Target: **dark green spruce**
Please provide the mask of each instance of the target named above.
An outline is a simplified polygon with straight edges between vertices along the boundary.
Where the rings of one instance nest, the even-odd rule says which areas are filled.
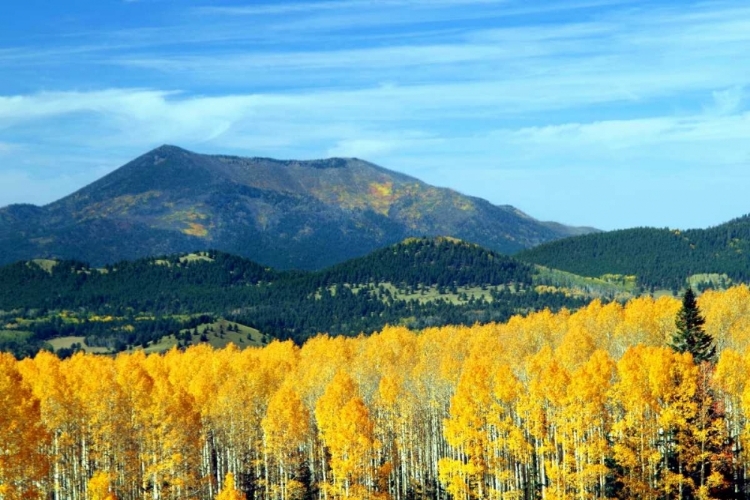
[[[676,330],[670,342],[670,347],[677,352],[683,353],[687,352],[691,353],[695,362],[699,364],[705,362],[714,363],[716,359],[716,348],[710,335],[706,333],[703,327],[705,323],[697,304],[695,295],[692,288],[688,287],[684,294],[681,308],[675,320]]]
[[[683,296],[682,305],[675,319],[675,330],[669,346],[678,353],[690,353],[699,370],[695,394],[681,396],[684,407],[697,409],[697,413],[689,413],[685,416],[687,425],[665,430],[663,445],[667,455],[667,466],[673,474],[684,476],[682,491],[677,492],[680,498],[687,500],[703,498],[697,494],[700,488],[705,488],[711,498],[741,498],[738,493],[745,474],[740,470],[732,470],[732,463],[729,459],[735,451],[734,445],[726,434],[727,425],[723,405],[719,404],[710,382],[716,361],[716,349],[712,337],[704,331],[705,320],[700,311],[692,288],[688,287]],[[693,463],[684,463],[680,455],[696,457]],[[709,477],[717,474],[723,478],[712,485]]]

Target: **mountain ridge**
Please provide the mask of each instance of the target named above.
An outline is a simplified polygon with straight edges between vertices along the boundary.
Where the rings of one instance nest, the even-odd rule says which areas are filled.
[[[14,205],[0,209],[0,264],[35,258],[70,258],[87,261],[95,265],[159,254],[187,252],[212,248],[243,256],[280,269],[318,269],[368,253],[411,236],[451,235],[506,254],[589,229],[538,221],[512,206],[499,205],[446,188],[434,187],[410,176],[355,158],[336,158],[303,161],[197,154],[175,146],[164,145],[144,154],[98,180],[61,199],[44,206]]]

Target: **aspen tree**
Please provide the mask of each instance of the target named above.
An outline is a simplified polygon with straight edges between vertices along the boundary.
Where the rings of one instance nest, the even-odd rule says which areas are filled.
[[[111,488],[109,475],[101,471],[97,471],[89,480],[87,484],[87,500],[117,500],[117,497]]]
[[[713,338],[719,352],[727,348],[745,352],[750,346],[750,288],[746,285],[734,286],[722,292],[707,290],[698,299],[698,305],[705,318],[705,332]]]
[[[227,379],[232,376],[232,363],[236,358],[236,349],[231,345],[220,351],[215,351],[207,344],[198,344],[188,348],[173,362],[170,372],[170,378],[183,386],[192,398],[195,410],[200,416],[200,440],[202,444],[200,452],[200,481],[211,498],[217,493],[219,484],[226,474],[226,470],[218,470],[222,462],[219,450],[223,449],[227,454],[236,451],[231,442],[221,442],[220,427],[215,418],[217,408],[223,408],[223,394],[220,389]],[[226,412],[229,418],[236,417],[236,412]]]
[[[67,499],[80,500],[84,497],[87,477],[82,463],[79,445],[82,441],[83,410],[76,403],[64,363],[53,354],[42,351],[33,360],[27,359],[20,363],[18,367],[23,377],[31,385],[34,396],[40,401],[41,421],[49,434],[51,440],[48,451],[52,473],[51,490],[54,500]]]
[[[373,424],[370,418],[369,411],[359,396],[353,380],[343,371],[335,376],[316,405],[315,414],[322,440],[330,452],[330,468],[333,482],[323,485],[326,492],[334,498],[365,498],[373,495],[375,486],[373,464],[373,450],[376,445],[373,439]]]
[[[129,478],[115,472],[124,470],[119,466],[127,460],[127,441],[121,430],[128,426],[125,396],[117,383],[114,360],[108,357],[78,354],[66,362],[66,374],[71,386],[76,388],[71,395],[82,412],[80,425],[83,430],[81,447],[84,461],[86,462],[87,474],[91,475],[96,470],[107,476],[107,480],[112,480],[116,486],[123,486]]]
[[[246,496],[240,492],[236,490],[235,484],[235,480],[234,476],[231,472],[226,475],[224,482],[224,486],[220,493],[216,496],[216,500],[246,500]]]
[[[617,381],[612,390],[612,398],[616,406],[616,418],[613,424],[613,433],[614,444],[612,449],[614,461],[621,470],[618,479],[622,484],[623,498],[657,498],[657,471],[662,461],[662,454],[659,448],[660,433],[657,418],[659,409],[657,400],[652,393],[652,386],[649,374],[652,347],[636,346],[627,350],[617,364]]]
[[[30,387],[23,379],[17,368],[16,361],[11,354],[0,353],[0,498],[4,500],[17,500],[44,497],[44,481],[49,469],[46,445],[49,437],[42,424],[41,419],[40,403],[34,396]]]
[[[467,328],[448,327],[443,329],[431,328],[423,331],[417,339],[417,351],[420,355],[411,372],[415,399],[420,403],[415,410],[413,446],[412,451],[414,458],[413,477],[414,487],[432,491],[436,495],[440,493],[438,489],[439,475],[438,465],[440,458],[449,456],[451,452],[443,434],[443,422],[449,415],[450,400],[455,391],[464,361],[468,355],[471,329]]]
[[[444,432],[447,442],[455,451],[455,458],[442,458],[439,463],[440,477],[447,490],[455,499],[474,498],[483,498],[489,493],[485,478],[489,470],[488,456],[490,448],[489,431],[489,420],[492,407],[492,394],[489,368],[479,360],[471,359],[464,364],[464,369],[455,394],[451,400],[450,417],[444,421]]]
[[[272,497],[284,500],[296,500],[301,498],[305,495],[304,486],[297,477],[304,464],[304,448],[309,436],[310,430],[309,425],[310,415],[296,391],[290,385],[283,385],[270,399],[265,417],[262,422],[265,450],[270,455],[274,471],[279,471],[271,475],[273,486],[271,490]]]
[[[539,492],[544,499],[550,495],[557,495],[566,490],[568,479],[564,464],[568,457],[569,452],[560,432],[559,422],[562,417],[570,374],[556,359],[551,348],[546,346],[527,360],[522,379],[526,387],[526,391],[519,400],[518,411],[527,433],[527,438],[533,447],[531,481],[527,486],[531,492]]]
[[[745,475],[745,471],[750,461],[750,435],[747,431],[748,427],[747,406],[743,404],[743,400],[750,376],[750,359],[747,354],[744,357],[734,350],[728,349],[721,353],[716,369],[714,380],[727,414],[726,420],[731,448],[733,467],[733,489],[737,496],[741,493]]]
[[[611,434],[611,421],[608,397],[614,378],[615,364],[606,351],[598,350],[591,355],[587,361],[572,372],[567,391],[567,399],[564,411],[564,438],[572,452],[566,465],[570,470],[571,483],[568,487],[569,493],[576,498],[596,498],[605,496],[606,478],[608,470],[605,462],[609,452],[608,440]]]
[[[393,497],[399,500],[414,492],[412,481],[414,464],[413,460],[415,449],[421,445],[414,440],[416,434],[415,411],[420,405],[411,388],[408,378],[418,355],[416,348],[416,334],[403,327],[387,327],[381,333],[371,337],[362,356],[364,361],[371,366],[375,376],[379,378],[376,392],[373,396],[371,405],[377,441],[382,445],[379,451],[377,473],[380,491],[387,491],[390,483]]]

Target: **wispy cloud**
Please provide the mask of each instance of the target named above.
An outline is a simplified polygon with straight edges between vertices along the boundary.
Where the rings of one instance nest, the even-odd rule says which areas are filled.
[[[575,107],[588,99],[593,103],[605,101],[640,100],[689,92],[744,85],[749,78],[743,68],[750,66],[750,52],[746,50],[750,35],[750,10],[730,9],[703,15],[664,9],[624,15],[624,20],[601,19],[550,26],[528,25],[488,30],[481,29],[465,32],[449,43],[423,43],[413,40],[406,44],[310,50],[223,51],[179,56],[147,54],[114,58],[113,62],[129,67],[175,75],[205,83],[235,85],[246,82],[266,88],[288,85],[368,87],[389,81],[404,86],[453,88],[473,85],[534,104],[541,95],[544,102],[564,101]],[[525,96],[512,91],[515,86],[525,88]]]

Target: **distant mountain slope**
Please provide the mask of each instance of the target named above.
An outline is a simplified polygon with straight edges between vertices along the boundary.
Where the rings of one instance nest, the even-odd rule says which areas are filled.
[[[506,320],[513,314],[542,309],[576,308],[585,304],[591,296],[569,293],[570,289],[537,288],[538,284],[551,283],[536,267],[465,242],[444,238],[414,238],[321,271],[313,272],[291,271],[277,272],[240,257],[214,251],[122,262],[98,269],[72,261],[35,260],[0,267],[0,322],[9,331],[33,331],[32,340],[38,342],[61,336],[86,336],[90,346],[106,346],[116,350],[157,340],[167,334],[221,317],[255,328],[272,337],[301,341],[320,332],[348,335],[377,331],[387,324],[403,324],[418,328],[429,326]]]
[[[451,190],[433,187],[409,176],[393,172],[358,159],[334,159],[311,161],[291,161],[196,154],[173,146],[161,146],[73,194],[44,207],[16,205],[0,209],[0,263],[51,257],[86,261],[96,265],[127,259],[213,248],[244,256],[279,269],[319,269],[414,236],[450,235],[506,254],[590,229],[537,221],[512,206],[495,206],[484,200],[465,196]]]
[[[515,255],[521,260],[568,271],[580,275],[593,277],[608,274],[636,275],[640,284],[647,287],[676,289],[682,287],[689,276],[701,273],[714,273],[725,274],[733,280],[746,282],[750,281],[750,216],[745,216],[715,227],[682,231],[651,228],[638,228],[586,235],[548,243]]]

